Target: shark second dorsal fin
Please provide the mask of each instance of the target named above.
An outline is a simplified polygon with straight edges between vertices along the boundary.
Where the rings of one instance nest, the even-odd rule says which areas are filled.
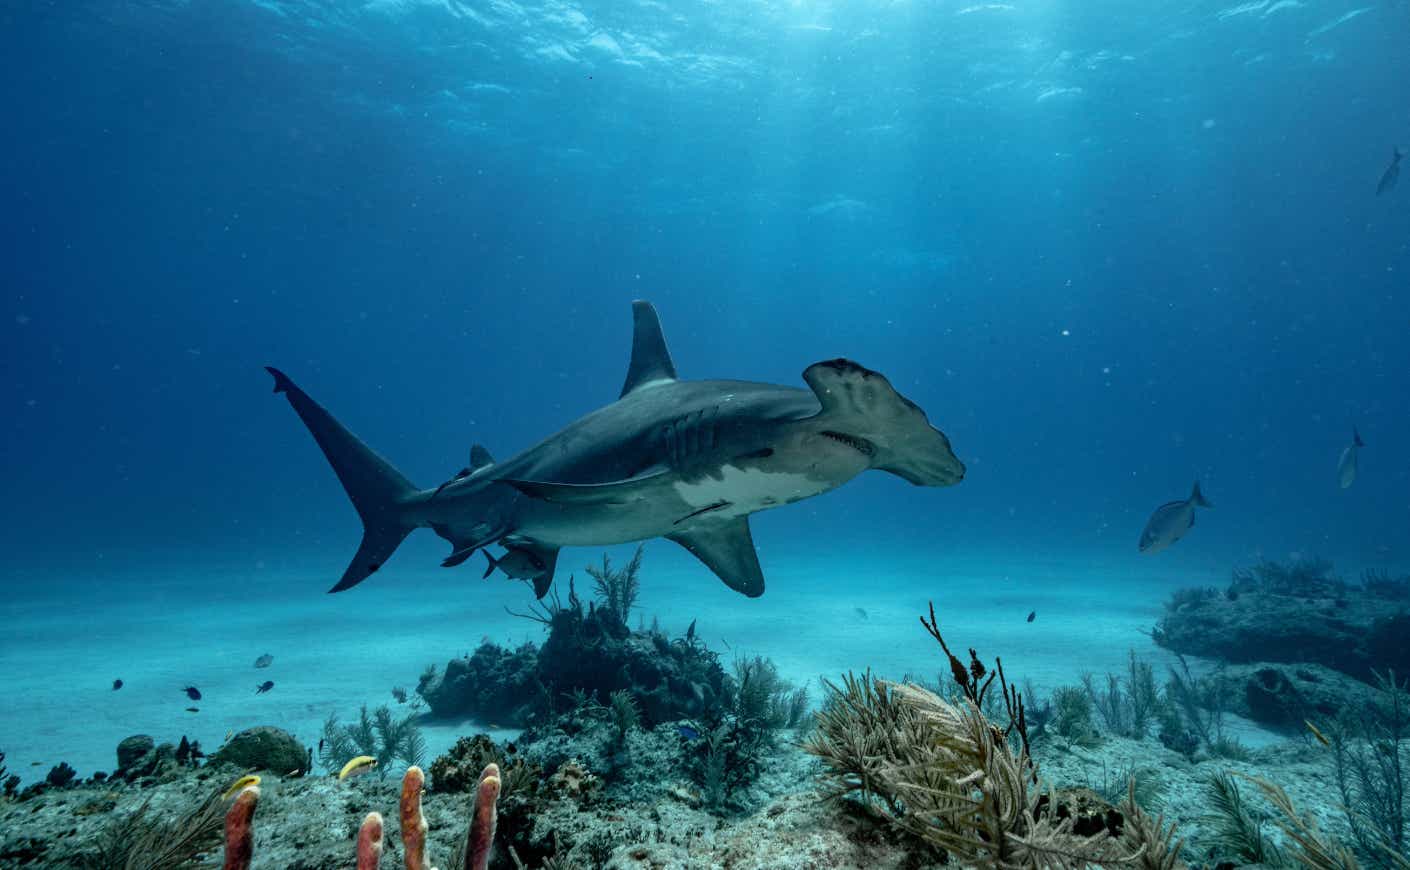
[[[634,330],[630,365],[620,396],[625,396],[640,389],[676,379],[676,370],[670,356],[656,311],[649,302],[642,300],[633,301]]]
[[[470,462],[469,467],[473,472],[487,466],[494,464],[494,460],[488,450],[484,447],[478,444],[472,446],[470,453]]]
[[[764,591],[764,579],[746,516],[742,516],[720,523],[713,523],[666,536],[671,540],[685,547],[718,576],[731,588],[749,597],[760,597]]]

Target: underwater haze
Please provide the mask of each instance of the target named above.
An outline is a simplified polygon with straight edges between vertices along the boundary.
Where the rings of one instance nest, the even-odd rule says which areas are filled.
[[[4,406],[0,666],[8,681],[0,749],[24,788],[66,760],[82,779],[114,768],[113,747],[129,735],[198,739],[211,751],[245,727],[277,725],[313,748],[328,716],[393,702],[389,690],[484,644],[544,643],[545,627],[509,615],[534,603],[533,591],[474,560],[443,570],[447,542],[421,530],[357,588],[328,596],[356,549],[362,528],[335,474],[262,367],[275,365],[417,486],[432,489],[466,466],[472,443],[504,460],[618,397],[632,348],[632,300],[653,303],[680,378],[750,380],[803,388],[806,367],[841,356],[882,374],[948,437],[968,473],[955,487],[919,487],[881,471],[751,520],[767,590],[742,597],[675,542],[648,540],[630,627],[696,633],[724,662],[759,654],[823,705],[818,679],[852,670],[947,680],[944,656],[914,622],[932,600],[954,650],[976,647],[1046,695],[1087,673],[1126,672],[1129,650],[1155,663],[1159,682],[1182,653],[1197,675],[1262,661],[1326,666],[1363,686],[1400,661],[1373,632],[1401,625],[1410,596],[1362,613],[1363,576],[1393,584],[1410,572],[1410,186],[1378,183],[1410,140],[1410,6],[1400,0],[1011,0],[612,0],[37,0],[0,7]],[[1274,651],[1249,630],[1235,646],[1192,638],[1171,592],[1217,586],[1213,609],[1288,588],[1270,574],[1230,586],[1231,571],[1276,563],[1311,576],[1298,600],[1353,601],[1335,642],[1363,651],[1354,662]],[[1281,727],[1234,703],[1228,730],[1253,751],[1252,772],[1320,769],[1298,713]],[[419,710],[431,758],[477,730],[510,740],[532,719],[440,712]],[[1160,553],[1137,549],[1156,508],[1186,499],[1195,481],[1211,504]],[[631,559],[633,546],[564,548],[556,577],[588,598],[587,564]],[[1329,796],[1314,807],[1334,833],[1356,834]],[[1351,486],[1338,471],[1354,430],[1364,442]],[[736,822],[768,802],[758,796],[728,804]],[[1220,755],[1213,744],[1184,754],[1200,765]],[[1183,752],[1150,732],[1151,752]],[[749,866],[800,866],[781,856]]]

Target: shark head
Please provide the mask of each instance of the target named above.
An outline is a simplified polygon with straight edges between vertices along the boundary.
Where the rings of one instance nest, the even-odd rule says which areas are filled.
[[[856,453],[859,460],[865,458],[867,467],[887,471],[919,486],[948,486],[961,482],[966,468],[953,452],[948,438],[930,424],[923,410],[896,391],[885,376],[846,359],[817,362],[804,371],[803,377],[822,406],[821,412],[810,420],[819,436],[830,441],[839,449]]]

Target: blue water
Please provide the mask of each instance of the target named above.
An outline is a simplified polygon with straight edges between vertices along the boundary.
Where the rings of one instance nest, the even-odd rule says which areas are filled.
[[[3,254],[0,590],[28,648],[105,623],[108,603],[158,594],[166,620],[204,612],[244,588],[278,588],[280,607],[356,609],[366,587],[414,583],[426,600],[424,621],[457,618],[473,644],[479,564],[437,575],[446,543],[418,532],[377,576],[334,606],[324,596],[357,545],[358,521],[317,449],[260,367],[277,364],[418,485],[433,486],[464,465],[472,442],[506,457],[616,397],[627,364],[631,299],[654,301],[682,377],[751,379],[798,386],[809,363],[844,355],[884,373],[948,435],[970,472],[959,487],[925,490],[876,472],[824,497],[754,517],[770,597],[795,593],[888,611],[885,577],[924,566],[895,611],[903,620],[956,576],[1042,577],[1002,607],[1022,616],[1034,601],[1160,600],[1168,584],[1206,581],[1263,555],[1323,554],[1344,570],[1410,567],[1410,341],[1410,186],[1374,195],[1394,143],[1410,143],[1410,8],[1371,0],[1158,3],[1102,2],[439,2],[435,1],[88,2],[8,3],[0,11],[0,242]],[[1185,496],[1197,477],[1214,506],[1171,551],[1143,558],[1135,542],[1153,507]],[[671,544],[651,545],[678,596],[645,600],[686,618],[692,586],[711,601],[734,595]],[[1339,490],[1335,463],[1355,424],[1367,443],[1355,486]],[[739,633],[757,632],[745,599],[729,600]],[[24,622],[29,600],[48,602],[43,632]],[[564,554],[570,568],[596,556],[585,549]]]

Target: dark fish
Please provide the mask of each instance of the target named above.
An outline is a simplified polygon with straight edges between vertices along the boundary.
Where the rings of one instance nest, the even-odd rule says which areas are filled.
[[[854,611],[860,619],[864,620],[868,620],[868,614],[866,610],[860,607],[855,607]]]
[[[318,744],[318,751],[321,756],[324,750],[324,745],[325,741],[321,738]]]
[[[679,734],[688,741],[694,741],[700,737],[699,732],[693,727],[689,725],[679,725],[677,729]]]
[[[1376,192],[1378,196],[1388,192],[1396,186],[1398,179],[1400,161],[1404,155],[1397,147],[1393,147],[1393,155],[1391,163],[1385,170],[1378,184]]]
[[[271,690],[274,686],[274,681],[265,681],[257,687],[255,693],[258,694],[265,693]]]
[[[185,708],[186,711],[192,713],[199,713],[199,708],[193,706]]]
[[[1156,553],[1170,546],[1183,537],[1194,524],[1196,507],[1210,508],[1211,504],[1203,497],[1197,481],[1190,495],[1186,500],[1167,503],[1157,508],[1148,521],[1141,535],[1138,547],[1142,553]]]
[[[198,701],[202,699],[202,694],[195,686],[186,686],[183,691],[190,700]]]
[[[697,619],[693,619],[688,628],[685,637],[688,642],[694,640]]]
[[[1027,617],[1025,622],[1031,623],[1035,621],[1036,615],[1036,611],[1031,611]]]
[[[115,679],[112,684],[112,688],[114,691],[119,690],[124,687],[124,683],[122,679]]]
[[[486,550],[484,552],[488,562],[483,578],[488,578],[497,569],[502,571],[508,576],[515,579],[534,579],[543,575],[547,569],[546,563],[535,554],[525,549],[512,547],[507,549],[505,555],[497,559]]]
[[[255,660],[254,667],[258,669],[268,668],[272,663],[274,657],[270,654],[267,653],[260,656]]]

